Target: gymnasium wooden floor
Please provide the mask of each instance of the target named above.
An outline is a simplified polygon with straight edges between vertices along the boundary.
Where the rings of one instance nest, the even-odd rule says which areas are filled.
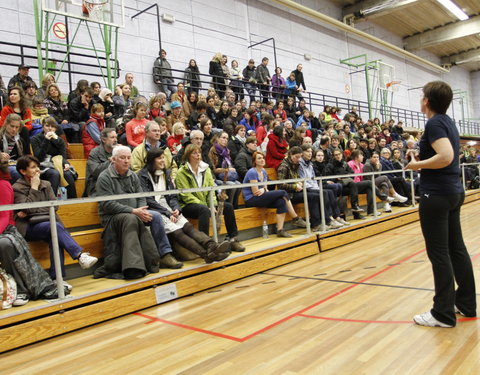
[[[412,315],[430,309],[433,294],[431,268],[425,252],[423,239],[417,222],[329,251],[222,286],[7,353],[0,356],[0,374],[300,374],[480,374],[480,322],[476,319],[460,319],[454,329],[426,328],[412,324]],[[480,200],[464,206],[462,216],[464,236],[473,260],[478,289],[480,274],[480,237],[479,224]]]

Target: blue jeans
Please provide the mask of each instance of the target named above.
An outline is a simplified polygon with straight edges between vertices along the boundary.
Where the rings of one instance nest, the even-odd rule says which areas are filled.
[[[43,241],[49,243],[50,257],[50,265],[49,274],[53,280],[56,276],[53,253],[53,247],[52,243],[50,222],[47,221],[31,225],[28,225],[26,235],[25,237],[27,241]],[[64,250],[74,259],[78,259],[78,258],[82,252],[82,248],[78,245],[61,223],[57,222],[56,224],[57,228],[58,245],[59,245],[62,276],[65,276],[64,261]]]
[[[283,190],[273,190],[266,192],[260,196],[253,196],[245,202],[246,207],[259,207],[276,208],[276,214],[282,214],[289,212],[284,198],[288,198],[288,194]]]
[[[151,233],[157,247],[160,256],[163,256],[167,254],[173,252],[170,244],[164,227],[163,220],[160,213],[152,210],[148,210],[149,213],[152,214],[152,220],[150,223],[150,227]]]

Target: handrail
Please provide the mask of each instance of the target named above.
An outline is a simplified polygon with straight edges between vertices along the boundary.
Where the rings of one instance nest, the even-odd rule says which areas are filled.
[[[360,116],[365,115],[363,118],[368,119],[368,103],[362,100],[339,97],[307,91],[302,93],[303,98],[310,110],[316,109],[322,111],[325,105],[334,105],[339,107],[344,106],[347,111],[353,106],[357,106]],[[427,119],[422,112],[391,106],[390,111],[391,117],[404,122],[405,126],[414,127],[418,129],[423,129]],[[480,123],[469,121],[454,119],[462,134],[469,134],[480,135]],[[177,72],[182,74],[176,75],[172,74],[172,78],[184,83],[184,76],[185,70],[171,68],[171,69],[161,68],[173,72]],[[262,99],[262,93],[272,93],[271,89],[275,86],[269,85],[263,85],[269,88],[263,91],[255,84],[255,92],[260,93],[257,95],[253,95],[257,98]],[[229,77],[212,75],[203,73],[199,73],[199,77],[206,77],[211,79],[215,78],[219,78],[227,80],[233,80]],[[200,84],[206,84],[210,86],[213,82],[210,80],[199,80]],[[382,113],[382,106],[371,108]],[[250,96],[245,91],[247,90],[243,87],[241,89],[244,96]],[[199,90],[206,92],[209,88],[200,87]],[[243,80],[238,80],[244,84],[249,82]]]
[[[213,191],[234,189],[257,186],[274,185],[289,183],[304,182],[308,180],[318,181],[319,185],[319,196],[322,231],[326,230],[326,219],[324,213],[324,206],[322,181],[334,178],[351,178],[357,176],[373,176],[394,173],[403,173],[408,170],[413,178],[413,171],[409,170],[399,169],[400,170],[369,172],[363,173],[316,177],[312,179],[308,178],[302,178],[283,180],[276,180],[252,183],[245,183],[234,185],[222,185],[209,187],[169,190],[165,191],[147,192],[88,198],[71,199],[64,201],[50,201],[27,203],[4,205],[0,206],[0,211],[13,210],[20,210],[26,208],[30,208],[49,207],[49,211],[54,262],[54,266],[56,270],[60,269],[60,253],[56,228],[55,207],[60,206],[82,203],[90,203],[123,199],[128,198],[137,198],[175,194],[208,191],[209,193],[209,205],[212,213],[211,217],[213,230],[213,239],[218,242],[218,235],[216,227],[216,218],[214,214],[215,210],[213,202]],[[307,193],[306,184],[303,184],[303,201],[305,209],[307,235],[311,234]],[[62,273],[57,271],[56,278],[59,299],[61,300],[65,298]],[[467,163],[461,165],[462,169],[463,183],[465,188],[464,171],[464,165],[477,165],[480,172],[480,163]],[[377,217],[376,196],[372,195],[374,210],[373,214],[375,220]],[[372,191],[375,191],[375,178],[371,178]],[[413,194],[414,191],[414,180],[412,177],[410,183]],[[415,206],[415,201],[412,194],[412,205]]]

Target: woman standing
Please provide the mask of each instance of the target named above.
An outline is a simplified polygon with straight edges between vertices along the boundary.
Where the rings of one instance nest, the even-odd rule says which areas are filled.
[[[426,84],[423,88],[423,97],[421,101],[421,110],[428,118],[425,128],[425,132],[420,141],[420,160],[416,160],[414,153],[409,152],[410,162],[405,168],[421,171],[420,187],[421,197],[419,210],[420,222],[426,245],[427,253],[432,265],[435,288],[433,308],[423,314],[415,315],[413,319],[416,324],[434,327],[454,327],[456,323],[456,312],[464,316],[476,317],[476,300],[475,283],[471,260],[463,240],[460,221],[460,210],[464,200],[464,190],[459,178],[460,173],[459,159],[455,154],[459,147],[459,136],[457,128],[446,112],[453,98],[451,87],[446,82],[434,81]],[[455,291],[455,282],[458,286]]]
[[[292,237],[292,235],[283,229],[284,222],[287,211],[297,226],[306,227],[304,220],[297,215],[288,196],[288,193],[284,190],[277,190],[269,191],[267,185],[259,186],[246,187],[242,189],[246,207],[259,207],[276,208],[277,234],[278,237]],[[259,151],[255,151],[252,156],[253,167],[247,171],[243,183],[249,183],[264,182],[268,181],[268,177],[264,168],[265,164],[265,157],[263,153]]]
[[[187,87],[187,91],[189,95],[193,92],[197,93],[198,94],[201,88],[200,75],[200,73],[195,59],[190,59],[188,67],[185,70],[184,78],[185,82],[185,86]]]
[[[216,53],[213,57],[209,64],[209,73],[212,77],[212,82],[216,92],[220,98],[223,98],[226,89],[225,82],[225,78],[221,63],[223,58],[221,53]]]

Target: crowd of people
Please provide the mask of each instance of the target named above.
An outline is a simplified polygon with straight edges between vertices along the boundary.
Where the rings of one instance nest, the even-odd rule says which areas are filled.
[[[99,211],[104,232],[104,263],[94,271],[94,276],[133,279],[158,271],[159,267],[177,269],[184,265],[173,250],[178,245],[209,263],[225,259],[233,252],[246,251],[239,239],[235,215],[241,192],[246,206],[276,208],[276,236],[291,237],[284,225],[286,213],[292,217],[294,227],[306,228],[306,221],[295,212],[294,204],[303,202],[305,187],[308,199],[309,220],[313,231],[322,230],[322,216],[327,230],[350,226],[344,196],[350,196],[353,218],[361,220],[375,212],[375,197],[382,199],[384,212],[391,212],[391,205],[408,206],[416,197],[403,173],[391,172],[406,167],[406,154],[418,148],[421,132],[407,133],[401,121],[390,120],[382,124],[378,118],[363,120],[354,106],[344,116],[340,107],[326,105],[318,116],[309,109],[302,95],[306,88],[300,63],[284,80],[281,67],[271,76],[268,67],[269,59],[265,57],[257,67],[252,59],[242,71],[235,59],[228,68],[226,55],[216,54],[210,63],[211,87],[204,89],[196,61],[190,60],[182,79],[176,81],[163,49],[154,64],[153,79],[161,91],[149,98],[144,97],[134,85],[134,74],[126,73],[124,83],[117,85],[114,92],[97,82],[80,81],[66,99],[51,74],[45,74],[39,87],[28,75],[29,67],[22,64],[5,89],[6,97],[0,116],[0,155],[2,170],[0,176],[3,204],[33,202],[76,197],[75,181],[78,174],[69,162],[69,143],[82,143],[87,161],[84,196],[112,196],[143,192],[163,192],[167,190],[228,185],[233,187],[213,196],[218,220],[224,218],[227,234],[223,242],[217,243],[210,238],[209,191],[162,195],[135,199],[128,197],[99,203]],[[19,239],[42,240],[50,244],[51,259],[50,277],[55,278],[48,208],[0,213],[0,241],[16,226],[13,236]],[[84,268],[91,268],[98,260],[76,244],[57,216],[58,245]],[[20,289],[17,306],[44,295],[55,295],[54,287],[48,284],[42,293],[32,291],[26,286]],[[307,178],[306,183],[279,183],[274,190],[261,184],[269,179],[265,168],[275,168],[278,180]],[[472,147],[461,152],[466,162],[479,162],[478,152]],[[324,211],[320,212],[320,187],[314,177],[322,177]],[[371,178],[358,173],[379,171],[389,172],[375,177],[373,190]],[[358,194],[367,194],[366,212],[359,204]],[[260,183],[252,188],[233,188],[240,183]],[[12,262],[1,261],[10,265],[7,271],[19,277]],[[478,169],[470,168],[471,180],[478,176]],[[198,219],[198,231],[187,219]],[[69,292],[72,287],[65,281],[65,290]]]

